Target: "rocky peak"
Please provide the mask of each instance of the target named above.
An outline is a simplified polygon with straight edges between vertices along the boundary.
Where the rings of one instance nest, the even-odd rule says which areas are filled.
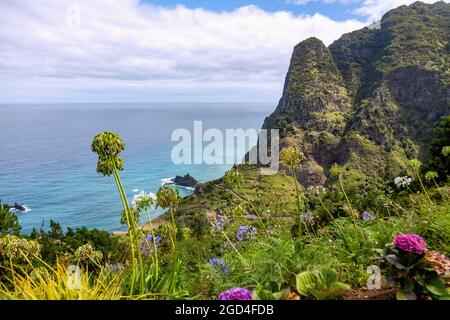
[[[339,119],[350,107],[350,100],[347,95],[347,91],[345,87],[343,79],[334,61],[330,51],[318,38],[310,38],[301,42],[294,48],[289,69],[286,78],[282,98],[281,98],[274,117],[267,119],[264,127],[282,127],[286,125],[286,122],[307,129],[327,129],[337,131],[341,129],[338,124],[328,121],[324,117],[324,113],[329,113],[336,112]],[[280,117],[277,116],[282,114],[281,123],[279,123]]]
[[[265,119],[263,128],[278,128],[281,132],[281,146],[298,145],[308,158],[299,170],[300,181],[306,186],[324,183],[329,167],[335,162],[360,171],[365,175],[390,177],[401,172],[407,159],[427,156],[424,147],[430,138],[434,126],[441,117],[450,114],[450,4],[439,2],[431,5],[420,2],[407,6],[402,6],[385,14],[380,23],[380,28],[366,28],[344,35],[328,48],[317,38],[309,38],[295,46],[286,78],[283,94],[274,113]]]

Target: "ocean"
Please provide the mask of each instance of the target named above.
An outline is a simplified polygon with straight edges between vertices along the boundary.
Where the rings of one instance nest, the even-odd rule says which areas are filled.
[[[265,117],[273,111],[273,104],[153,104],[94,104],[0,105],[0,198],[3,203],[12,204],[16,202],[29,208],[26,212],[17,212],[24,233],[29,233],[32,229],[47,226],[51,220],[57,221],[65,228],[70,227],[74,228],[83,226],[111,231],[125,229],[120,223],[121,202],[112,177],[105,177],[96,173],[97,155],[91,152],[90,147],[93,137],[100,131],[114,131],[120,134],[126,146],[121,155],[124,161],[124,169],[120,174],[130,201],[137,190],[156,192],[165,179],[189,173],[198,180],[202,182],[221,177],[231,164],[210,165],[204,164],[174,164],[171,159],[171,150],[178,142],[170,141],[173,130],[183,128],[193,132],[194,121],[202,121],[203,129],[216,128],[223,132],[227,129],[259,129]],[[239,162],[251,146],[235,150]],[[178,188],[183,196],[190,194],[191,190]],[[161,213],[154,210],[153,217]]]

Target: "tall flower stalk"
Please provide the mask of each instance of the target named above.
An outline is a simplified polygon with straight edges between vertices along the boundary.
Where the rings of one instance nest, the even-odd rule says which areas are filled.
[[[353,207],[345,190],[344,185],[342,178],[342,176],[344,172],[344,168],[337,164],[334,164],[330,169],[330,176],[335,177],[338,179],[340,188],[349,207],[354,229],[356,233],[357,231],[357,213],[353,208]],[[360,234],[362,239],[364,236],[364,234],[362,230],[360,230]]]
[[[136,217],[136,221],[138,221],[141,212],[144,211],[146,213],[150,227],[151,236],[150,237],[144,234],[140,227],[138,229],[143,240],[142,241],[140,247],[140,254],[144,254],[142,251],[142,244],[144,244],[146,248],[157,248],[157,244],[162,238],[155,236],[154,230],[151,219],[149,209],[155,207],[157,198],[155,194],[151,193],[147,193],[143,190],[134,196],[132,205],[134,210],[137,212]],[[159,275],[159,267],[158,250],[151,250],[151,257],[152,261],[155,266],[155,279],[158,279]]]
[[[177,189],[172,188],[164,186],[159,189],[156,195],[156,202],[158,207],[165,209],[169,209],[170,214],[171,218],[171,232],[169,232],[169,236],[172,244],[173,253],[176,251],[176,246],[177,228],[174,215],[177,208],[181,201],[181,198]]]
[[[142,256],[136,250],[137,246],[136,241],[136,222],[133,216],[132,211],[129,205],[124,188],[118,172],[123,170],[123,161],[119,154],[125,149],[125,144],[119,135],[113,132],[103,132],[96,135],[90,149],[98,155],[97,170],[98,173],[104,176],[109,176],[113,175],[121,200],[128,228],[128,232],[130,237],[132,260],[132,276],[131,293],[133,293],[136,276],[136,259],[137,259],[141,270],[143,270]],[[141,290],[144,290],[144,275],[141,271]]]
[[[448,202],[442,192],[437,182],[436,181],[437,176],[438,178],[438,173],[434,171],[427,171],[425,175],[425,180],[428,182],[433,181],[434,184],[441,197],[445,203],[446,204],[448,204]]]
[[[299,228],[301,232],[301,226],[303,222],[301,217],[302,215],[301,208],[300,193],[298,185],[298,181],[296,171],[297,167],[300,165],[301,161],[305,160],[305,156],[298,148],[294,146],[289,147],[285,148],[281,151],[280,156],[281,160],[284,164],[290,168],[291,174],[293,178],[295,187],[296,195],[296,208],[297,214],[299,221]],[[305,226],[307,229],[306,225]]]
[[[421,178],[420,171],[421,166],[422,164],[419,160],[415,159],[408,161],[408,166],[411,171],[416,175],[418,179],[422,189],[424,192],[428,200],[432,205],[434,204],[429,196],[429,195],[425,187]]]

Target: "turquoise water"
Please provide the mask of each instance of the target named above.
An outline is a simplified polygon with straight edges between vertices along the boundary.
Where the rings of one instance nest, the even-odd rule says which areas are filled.
[[[174,165],[170,157],[172,148],[177,142],[170,141],[173,129],[184,128],[193,132],[194,121],[201,120],[204,128],[230,129],[243,128],[260,128],[264,119],[273,110],[273,105],[267,104],[240,105],[236,104],[69,104],[64,105],[0,105],[0,200],[11,205],[15,202],[26,205],[30,211],[18,214],[24,234],[30,232],[33,228],[48,224],[51,219],[59,222],[64,227],[95,227],[110,231],[124,229],[120,224],[121,203],[112,177],[103,177],[96,173],[97,156],[90,151],[90,143],[97,132],[109,130],[119,132],[127,145],[122,155],[126,167],[120,175],[131,201],[134,189],[155,192],[161,185],[161,180],[189,173],[202,182],[220,177],[231,165]],[[237,151],[240,160],[249,147]],[[181,194],[186,195],[192,191],[180,188]]]

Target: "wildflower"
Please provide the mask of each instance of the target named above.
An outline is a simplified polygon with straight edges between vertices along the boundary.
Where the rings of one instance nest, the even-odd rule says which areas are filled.
[[[103,132],[96,135],[92,143],[91,147],[92,151],[98,154],[97,172],[103,175],[111,176],[116,169],[120,171],[123,170],[123,161],[119,155],[122,150],[123,152],[125,145],[123,141],[119,135],[113,132]]]
[[[317,195],[321,195],[319,194],[324,193],[326,192],[326,188],[321,185],[316,185],[318,186],[311,186],[307,188],[307,191],[312,194],[313,193],[315,193]]]
[[[423,260],[425,264],[426,265],[434,269],[435,272],[439,275],[445,275],[449,273],[450,271],[450,260],[446,259],[445,255],[439,252],[435,251],[430,251],[424,256]]]
[[[3,256],[12,260],[20,260],[25,257],[38,257],[40,254],[41,246],[37,241],[29,240],[12,235],[8,234],[0,239],[0,256],[3,255]]]
[[[344,174],[345,170],[343,167],[336,163],[332,165],[329,171],[330,176],[336,178],[337,178]]]
[[[414,234],[401,234],[394,237],[394,247],[401,250],[405,252],[411,253],[418,254],[420,255],[425,253],[426,249],[426,244],[423,238],[418,235]]]
[[[237,240],[241,242],[246,240],[255,238],[256,232],[257,234],[257,230],[254,226],[253,228],[249,226],[240,226],[237,232]]]
[[[158,246],[157,244],[162,240],[162,236],[156,236],[155,235],[154,240],[152,235],[146,235],[144,239],[141,241],[140,246],[140,250],[142,255],[145,256],[149,256],[150,252],[151,251],[149,250],[154,251],[158,250]]]
[[[438,177],[438,173],[434,171],[430,171],[426,172],[425,176],[425,180],[428,181],[428,182],[433,180]]]
[[[303,223],[306,224],[313,225],[315,222],[315,217],[311,214],[307,212],[306,212],[302,214],[300,218]]]
[[[223,260],[219,258],[215,257],[211,259],[210,259],[208,263],[208,264],[212,269],[220,271],[226,274],[230,273],[229,272],[229,268],[228,264],[226,264],[224,260]]]
[[[281,161],[286,165],[289,166],[297,166],[299,165],[301,161],[305,160],[305,156],[304,155],[298,148],[294,146],[290,146],[290,147],[285,148],[281,151],[280,156]]]
[[[376,218],[376,214],[372,212],[364,211],[361,215],[361,216],[364,221],[368,221],[373,220]]]
[[[101,251],[95,250],[95,248],[89,243],[79,247],[75,252],[75,256],[80,262],[85,263],[91,262],[98,263],[103,257],[103,255]]]
[[[442,149],[442,155],[444,155],[444,157],[448,157],[450,154],[450,146],[444,146]]]
[[[181,198],[177,189],[172,188],[164,186],[157,191],[156,198],[157,204],[158,206],[164,209],[171,208],[176,208],[179,204],[181,200]]]
[[[398,188],[402,187],[406,187],[410,185],[412,181],[413,180],[409,177],[407,176],[403,176],[401,177],[397,177],[394,179],[394,183],[397,187]]]
[[[422,164],[419,160],[415,159],[411,159],[413,160],[409,160],[407,164],[409,168],[415,171],[418,171],[422,165]]]
[[[219,296],[219,300],[252,300],[253,296],[252,292],[245,288],[234,287],[226,291],[221,293]]]
[[[147,193],[143,190],[133,196],[133,199],[132,206],[137,209],[139,210],[144,209],[151,207],[155,203],[156,199],[156,195],[153,193]]]
[[[116,264],[112,264],[110,263],[104,268],[104,272],[106,273],[110,272],[113,273],[117,273],[125,269],[125,268],[124,264],[120,263]]]

